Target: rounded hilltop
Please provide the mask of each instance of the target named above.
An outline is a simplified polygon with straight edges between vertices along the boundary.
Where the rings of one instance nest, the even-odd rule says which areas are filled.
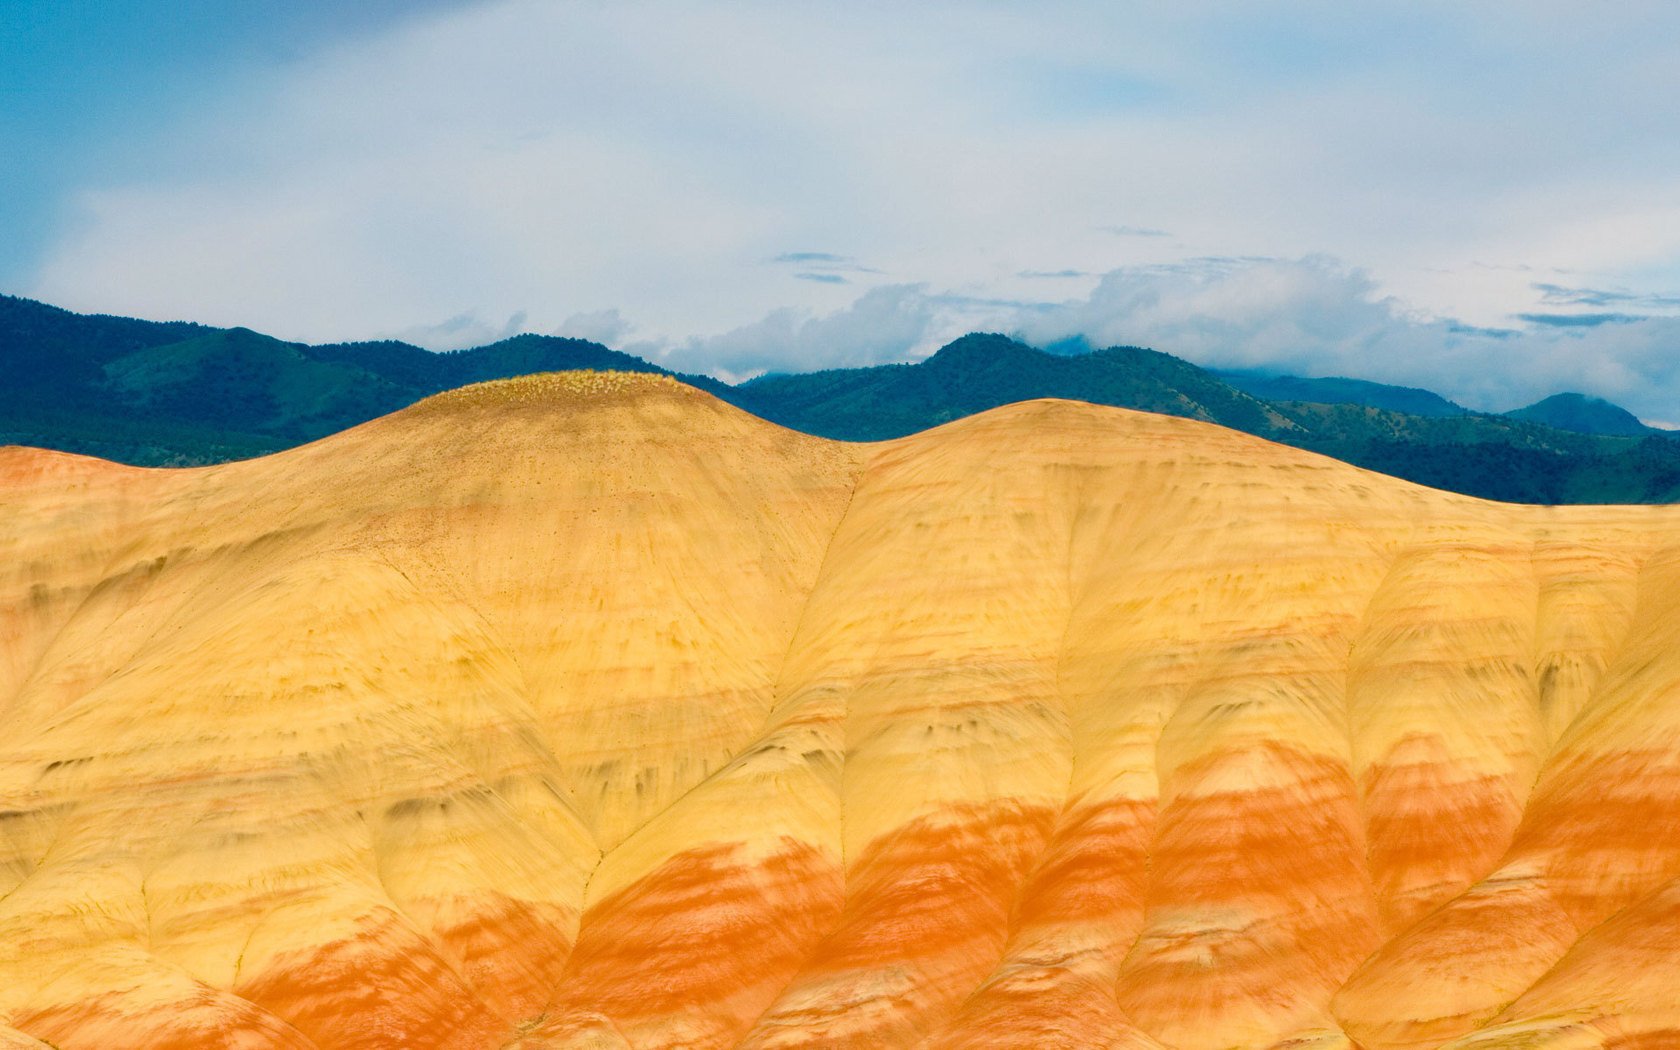
[[[55,482],[106,468],[137,471],[145,468],[131,467],[73,453],[18,444],[0,444],[0,478],[9,483],[27,480],[49,480]]]
[[[429,457],[441,448],[527,454],[564,432],[569,439],[595,443],[624,441],[632,434],[646,435],[679,432],[691,437],[727,411],[738,414],[702,392],[666,375],[612,371],[570,370],[491,380],[444,391],[303,448],[335,457],[364,455],[363,450],[374,446],[386,455],[402,456],[425,449]]]
[[[415,403],[409,410],[470,407],[514,406],[610,397],[630,393],[655,392],[700,394],[697,390],[668,375],[656,373],[585,370],[536,373],[472,384],[438,393]]]
[[[442,392],[347,432],[358,437],[342,441],[339,434],[317,443],[315,448],[339,450],[373,440],[396,453],[404,446],[437,448],[442,443],[468,442],[483,448],[501,448],[528,454],[534,437],[546,442],[559,435],[595,450],[643,440],[666,443],[743,442],[754,448],[827,449],[823,454],[850,461],[846,444],[798,432],[760,418],[670,374],[583,369],[531,374],[482,382]]]

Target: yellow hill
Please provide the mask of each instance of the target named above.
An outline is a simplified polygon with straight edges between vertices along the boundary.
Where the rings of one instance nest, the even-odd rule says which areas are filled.
[[[313,445],[259,460],[180,472],[140,470],[30,449],[0,449],[0,1047],[418,1048],[701,1047],[1552,1048],[1670,1046],[1680,1027],[1680,510],[1507,507],[1431,491],[1205,424],[1066,402],[1028,402],[879,446],[835,444],[777,428],[660,377],[569,372],[459,390]]]

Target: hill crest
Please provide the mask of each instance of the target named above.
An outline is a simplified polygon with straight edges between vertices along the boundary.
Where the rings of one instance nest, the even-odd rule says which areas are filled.
[[[759,416],[805,433],[855,442],[894,438],[1010,402],[1052,396],[1205,419],[1430,486],[1517,503],[1660,503],[1680,499],[1680,440],[1638,425],[1544,421],[1466,412],[1426,392],[1342,379],[1266,380],[1268,397],[1309,397],[1308,401],[1266,400],[1240,388],[1248,380],[1218,375],[1158,351],[1120,345],[1076,356],[1052,355],[995,333],[960,338],[920,363],[762,377],[735,387],[694,374],[678,378]],[[20,300],[0,298],[0,354],[12,367],[0,391],[0,442],[53,447],[134,464],[178,466],[246,459],[305,444],[463,384],[512,375],[579,368],[670,374],[661,366],[581,340],[527,334],[475,349],[437,354],[394,341],[306,346],[251,332],[84,316]]]

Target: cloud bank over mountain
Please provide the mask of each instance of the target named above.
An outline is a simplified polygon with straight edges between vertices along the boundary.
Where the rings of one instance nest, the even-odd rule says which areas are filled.
[[[1574,326],[1528,322],[1494,329],[1418,314],[1383,292],[1370,275],[1321,256],[1294,260],[1212,258],[1117,269],[1100,276],[1088,294],[1056,301],[982,299],[932,291],[926,285],[891,285],[872,289],[849,306],[825,314],[781,308],[757,322],[711,337],[665,346],[644,343],[641,348],[673,366],[737,376],[786,368],[790,360],[809,368],[862,366],[922,357],[963,332],[978,329],[1001,330],[1038,345],[1072,351],[1110,345],[1140,345],[1163,349],[1208,367],[1264,370],[1312,376],[1342,375],[1431,388],[1470,407],[1501,412],[1561,390],[1580,390],[1614,400],[1659,423],[1673,420],[1680,393],[1680,317],[1624,315],[1612,322],[1590,313]]]

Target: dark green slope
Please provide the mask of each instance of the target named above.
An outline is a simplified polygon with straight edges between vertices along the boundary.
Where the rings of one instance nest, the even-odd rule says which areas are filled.
[[[1416,416],[1356,405],[1291,403],[1276,405],[1301,427],[1296,435],[1281,435],[1279,440],[1385,473],[1435,487],[1510,502],[1539,503],[1659,503],[1680,500],[1680,442],[1660,435],[1640,438],[1580,434],[1501,415],[1470,413],[1449,417]]]
[[[524,334],[477,348],[438,353],[399,342],[367,342],[301,347],[303,353],[316,361],[354,366],[410,389],[432,393],[462,385],[535,372],[574,369],[655,372],[666,371],[639,358],[584,340],[532,334]]]
[[[1567,392],[1550,396],[1534,404],[1506,413],[1508,417],[1565,430],[1588,434],[1623,436],[1641,436],[1663,433],[1642,423],[1632,413],[1608,401],[1578,393]]]
[[[1274,376],[1232,371],[1213,371],[1215,375],[1239,389],[1263,400],[1358,405],[1421,416],[1453,416],[1466,414],[1469,410],[1428,390],[1341,377],[1307,378],[1286,375]]]
[[[127,354],[200,336],[216,330],[187,322],[153,322],[101,315],[81,315],[27,299],[0,295],[0,403],[0,413],[36,408],[96,409],[98,401],[96,388],[104,364]]]
[[[537,372],[584,368],[637,371],[664,371],[646,361],[582,340],[523,334],[485,347],[440,354],[395,341],[312,346],[283,341],[242,328],[227,329],[76,314],[23,299],[0,297],[0,368],[9,381],[0,384],[0,443],[40,445],[143,465],[190,465],[263,454],[312,440],[396,410],[430,394],[474,382]],[[695,382],[716,389],[717,382],[701,378]]]

